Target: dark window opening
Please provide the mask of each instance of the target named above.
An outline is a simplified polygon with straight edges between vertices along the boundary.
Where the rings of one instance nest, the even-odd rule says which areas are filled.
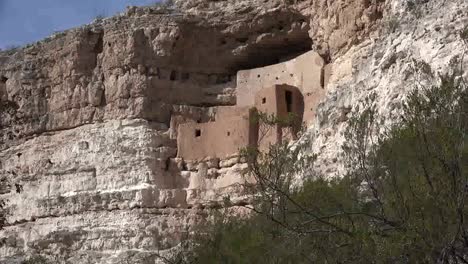
[[[176,71],[171,71],[170,78],[171,81],[175,81],[177,79],[177,75]]]
[[[321,73],[320,79],[321,87],[324,88],[325,88],[325,71],[323,67],[321,70]]]
[[[215,83],[217,84],[221,84],[226,82],[225,77],[226,76],[220,75],[216,75],[216,79]]]
[[[262,104],[265,104],[266,102],[266,98],[262,98]]]
[[[171,162],[170,158],[167,158],[165,162],[165,169],[164,167],[165,171],[168,171],[170,167]]]
[[[262,77],[259,75],[261,74],[257,75],[257,79],[258,78]]]
[[[197,123],[201,123],[201,119],[197,119],[196,123],[197,121]]]
[[[200,129],[196,129],[195,132],[195,137],[200,137],[201,135],[201,130]]]
[[[89,149],[89,143],[85,141],[80,141],[78,145],[81,150],[85,150]]]
[[[222,84],[227,83],[232,81],[232,76],[227,74],[224,74],[220,75],[216,75],[216,78],[215,83],[218,84]]]
[[[230,136],[231,135],[229,130],[227,133],[227,136]]]
[[[285,96],[287,112],[289,113],[292,112],[292,106],[293,102],[292,93],[291,91],[285,91]]]
[[[160,68],[158,66],[156,69],[156,76],[159,78],[157,79],[162,79],[161,72]]]
[[[185,72],[183,74],[182,72],[181,79],[184,80],[188,80],[190,76],[190,74]]]

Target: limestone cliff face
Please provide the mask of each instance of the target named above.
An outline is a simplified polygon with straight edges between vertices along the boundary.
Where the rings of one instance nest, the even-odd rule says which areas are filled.
[[[5,243],[0,249],[0,263],[15,263],[35,253],[49,255],[61,263],[158,263],[158,256],[175,247],[194,226],[205,219],[209,208],[220,207],[223,196],[229,196],[236,203],[248,202],[242,191],[242,171],[246,167],[237,156],[221,160],[185,161],[177,157],[177,125],[188,120],[203,122],[213,120],[218,106],[236,105],[237,72],[286,61],[312,49],[319,52],[332,69],[314,123],[307,134],[312,140],[311,150],[319,155],[317,169],[334,177],[344,170],[340,158],[340,147],[347,116],[358,111],[361,100],[372,91],[376,92],[382,115],[391,117],[398,114],[398,106],[411,87],[403,84],[410,78],[413,59],[425,61],[441,70],[455,56],[463,54],[462,42],[457,32],[468,23],[468,3],[464,0],[417,1],[418,10],[410,9],[404,0],[284,1],[237,0],[233,1],[179,0],[170,8],[132,7],[120,15],[61,33],[12,53],[0,53],[0,101],[17,107],[2,113],[0,121],[0,175],[21,183],[24,189],[21,194],[10,192],[3,194],[11,207],[10,225],[0,233]]]
[[[330,176],[338,176],[347,170],[344,166],[341,146],[345,139],[343,133],[347,126],[347,121],[349,117],[362,111],[365,99],[371,94],[376,94],[374,102],[377,106],[378,112],[386,121],[382,126],[389,125],[394,120],[400,118],[402,105],[409,91],[417,88],[417,84],[428,85],[427,78],[424,73],[429,65],[437,79],[438,73],[447,73],[452,65],[462,66],[466,69],[468,62],[466,54],[468,47],[460,36],[460,32],[468,26],[468,1],[464,0],[444,1],[413,1],[414,5],[410,5],[407,1],[395,0],[387,3],[383,18],[378,29],[374,31],[365,39],[344,52],[333,61],[333,73],[327,87],[327,95],[320,105],[314,125],[309,130],[312,143],[311,151],[320,154],[316,166],[318,170]]]

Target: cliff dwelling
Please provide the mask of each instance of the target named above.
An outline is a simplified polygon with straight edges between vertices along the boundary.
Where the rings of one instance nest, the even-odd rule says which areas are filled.
[[[315,110],[319,101],[325,93],[324,87],[328,72],[324,70],[324,60],[315,52],[311,51],[291,60],[264,67],[241,71],[237,72],[237,85],[236,106],[216,106],[216,114],[213,120],[206,122],[199,122],[199,120],[183,120],[178,122],[177,135],[178,157],[188,160],[202,160],[206,158],[225,158],[237,154],[239,150],[248,146],[266,149],[271,144],[279,143],[285,138],[294,138],[297,131],[296,127],[282,127],[278,124],[265,130],[265,125],[255,121],[255,111],[285,119],[292,115],[297,117],[299,123],[312,121],[315,114]]]

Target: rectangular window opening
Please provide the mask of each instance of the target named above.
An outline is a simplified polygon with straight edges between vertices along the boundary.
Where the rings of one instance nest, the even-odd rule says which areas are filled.
[[[195,132],[195,137],[200,137],[201,135],[201,130],[200,129],[196,129]]]
[[[325,70],[323,67],[321,70],[320,80],[321,88],[324,89],[325,87]]]
[[[181,78],[184,82],[185,81],[189,79],[190,78],[190,74],[185,72],[183,74],[182,72]]]
[[[285,91],[285,96],[287,112],[289,113],[292,112],[292,106],[293,102],[292,93],[291,91]]]
[[[262,104],[265,104],[266,102],[266,98],[262,98]]]
[[[159,67],[157,67],[156,70],[156,76],[159,78],[157,79],[162,79],[161,71]]]
[[[173,81],[177,80],[177,72],[173,70],[172,72],[171,70],[170,76],[170,80]]]

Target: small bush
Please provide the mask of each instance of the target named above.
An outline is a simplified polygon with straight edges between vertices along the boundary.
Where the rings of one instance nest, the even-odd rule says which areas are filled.
[[[105,19],[106,15],[105,17],[105,14],[101,13],[103,14],[99,14],[95,16],[94,20],[100,21],[104,19]]]
[[[0,48],[0,52],[4,53],[8,55],[11,55],[18,51],[20,48],[20,46],[18,45],[10,45],[6,46],[3,50],[1,49]]]
[[[22,261],[21,264],[49,264],[49,263],[46,258],[45,258],[41,256],[33,256],[35,257],[31,257],[26,260]]]
[[[166,8],[170,8],[174,7],[175,4],[173,0],[160,0],[155,2],[154,2],[153,6],[157,7]]]
[[[460,36],[463,41],[467,44],[468,44],[468,25],[466,25],[463,30],[460,31]]]
[[[424,11],[424,5],[430,1],[428,0],[407,0],[406,5],[406,9],[411,13],[417,18],[420,18],[422,15]]]
[[[392,33],[396,32],[396,31],[400,25],[400,22],[398,18],[394,17],[391,17],[387,22],[387,26],[388,32]]]

